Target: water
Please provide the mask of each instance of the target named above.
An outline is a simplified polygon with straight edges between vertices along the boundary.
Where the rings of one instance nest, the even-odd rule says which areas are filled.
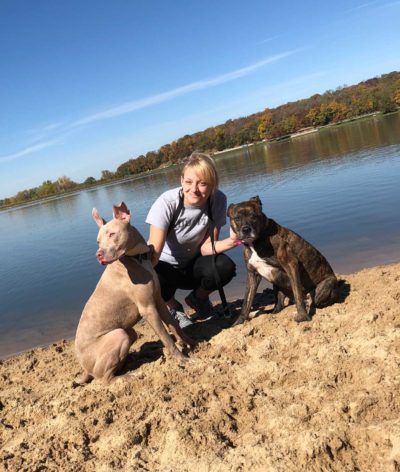
[[[288,141],[247,147],[217,155],[217,162],[221,179],[221,188],[227,195],[229,203],[236,203],[259,194],[265,212],[281,224],[294,230],[321,250],[336,271],[343,274],[362,268],[399,260],[400,238],[399,204],[400,200],[400,113],[383,117],[377,117],[323,130]],[[147,238],[148,228],[144,222],[148,209],[160,193],[179,184],[180,169],[175,168],[127,182],[90,190],[33,205],[0,212],[0,300],[0,357],[60,339],[73,337],[83,307],[104,269],[95,260],[97,227],[91,217],[91,208],[96,207],[104,218],[110,219],[112,204],[125,201],[132,211],[133,223]],[[238,275],[225,290],[228,300],[243,296],[245,272],[241,248],[236,248],[228,253],[237,262]],[[221,237],[228,237],[227,225],[223,229]]]

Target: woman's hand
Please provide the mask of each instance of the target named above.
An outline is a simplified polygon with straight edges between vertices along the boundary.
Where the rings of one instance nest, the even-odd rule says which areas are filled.
[[[154,268],[156,264],[157,266],[158,261],[158,257],[155,252],[153,244],[148,244],[149,250],[149,254],[150,260],[152,264],[152,265]]]
[[[218,240],[219,230],[215,234],[215,243],[216,253],[221,253],[234,248],[242,244],[241,240],[238,238],[236,233],[230,227],[230,234],[228,238],[222,240]],[[201,254],[204,256],[213,254],[212,246],[211,242],[211,238],[208,236],[201,246]]]
[[[236,242],[237,240],[238,242],[238,237],[237,235],[233,230],[231,226],[230,229],[230,233],[229,237],[235,244]]]
[[[154,247],[151,256],[151,260],[153,267],[157,264],[166,240],[166,231],[156,227],[154,225],[150,225],[149,237],[148,241],[148,245]]]

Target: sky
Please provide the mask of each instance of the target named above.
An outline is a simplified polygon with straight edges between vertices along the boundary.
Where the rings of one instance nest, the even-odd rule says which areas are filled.
[[[332,0],[321,1],[217,0],[113,0],[0,0],[0,198],[13,196],[18,192],[65,175],[79,183],[89,177],[100,178],[102,170],[115,171],[120,164],[181,137],[237,118],[293,101],[400,69],[400,1]]]

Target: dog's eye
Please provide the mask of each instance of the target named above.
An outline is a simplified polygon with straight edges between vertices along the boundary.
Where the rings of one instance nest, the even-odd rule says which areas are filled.
[[[109,233],[109,238],[111,238],[115,236],[115,233]]]

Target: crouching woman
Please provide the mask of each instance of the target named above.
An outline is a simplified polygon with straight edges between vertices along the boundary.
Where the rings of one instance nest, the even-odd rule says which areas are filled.
[[[181,186],[164,192],[153,204],[145,221],[150,225],[148,243],[154,246],[153,264],[159,277],[162,295],[171,313],[177,320],[181,327],[187,327],[197,319],[207,319],[214,315],[209,295],[218,288],[213,261],[213,252],[210,231],[213,232],[216,253],[215,264],[222,287],[230,282],[235,275],[235,263],[224,252],[240,244],[232,230],[226,239],[218,240],[221,227],[226,223],[227,199],[224,193],[218,189],[219,179],[213,158],[205,154],[194,153],[189,158],[181,173]],[[185,313],[182,304],[174,298],[176,289],[191,290],[185,300],[186,304],[195,310],[195,315],[189,318]]]

